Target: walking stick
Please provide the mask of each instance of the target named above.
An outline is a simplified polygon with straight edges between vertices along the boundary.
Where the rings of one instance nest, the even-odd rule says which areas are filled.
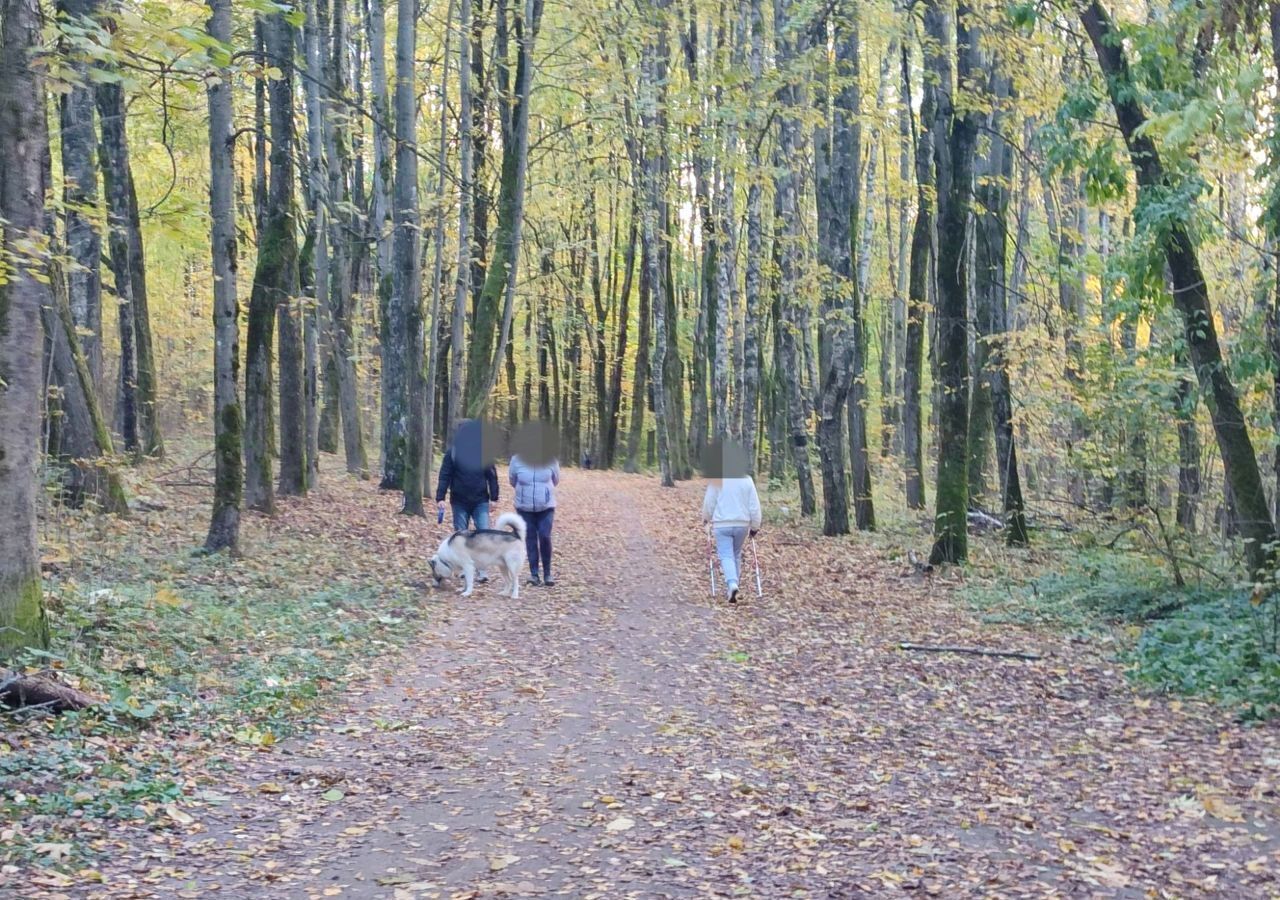
[[[706,550],[708,562],[711,591],[711,596],[714,598],[717,594],[717,589],[715,573],[715,563],[712,545],[711,532],[709,528],[706,533]]]
[[[755,538],[751,536],[751,543],[753,554],[753,560],[755,572],[755,577],[758,597],[763,597],[761,572],[759,564]]]

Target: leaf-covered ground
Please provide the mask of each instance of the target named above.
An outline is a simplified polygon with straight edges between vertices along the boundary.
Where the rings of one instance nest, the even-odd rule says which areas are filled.
[[[153,535],[168,566],[147,608],[161,615],[206,608],[189,596],[204,589],[236,608],[238,579],[266,579],[250,596],[315,594],[308,608],[346,634],[326,643],[304,621],[237,632],[238,651],[256,659],[252,672],[229,653],[203,660],[212,685],[221,667],[286,683],[291,671],[332,664],[335,673],[304,703],[313,721],[294,737],[197,693],[204,724],[185,747],[172,715],[152,731],[136,723],[130,760],[150,747],[174,771],[172,795],[145,802],[147,814],[74,828],[75,808],[46,810],[41,836],[74,841],[74,862],[45,847],[43,864],[10,863],[0,887],[19,896],[460,898],[511,896],[629,897],[1096,896],[1280,896],[1280,729],[1233,724],[1221,709],[1136,694],[1112,662],[1083,645],[1038,630],[981,624],[952,597],[953,583],[916,576],[863,540],[821,540],[805,529],[767,528],[758,545],[766,595],[732,607],[710,599],[696,483],[663,491],[649,478],[571,470],[556,521],[557,587],[525,588],[514,604],[488,584],[469,599],[430,589],[422,562],[445,527],[398,517],[396,499],[367,485],[335,484],[249,530],[249,560],[181,563],[176,550],[198,541],[196,521]],[[1015,648],[1043,654],[1042,661],[903,652],[899,641]],[[15,733],[10,753],[66,746],[54,736]],[[221,732],[206,725],[216,712],[227,721]]]

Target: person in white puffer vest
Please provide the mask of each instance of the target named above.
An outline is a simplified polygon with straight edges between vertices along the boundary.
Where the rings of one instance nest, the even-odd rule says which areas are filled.
[[[739,577],[743,549],[748,536],[755,536],[762,524],[761,504],[754,482],[747,472],[745,452],[733,442],[717,442],[708,447],[703,456],[703,475],[709,479],[703,503],[702,518],[712,529],[730,604],[736,603],[739,595]]]

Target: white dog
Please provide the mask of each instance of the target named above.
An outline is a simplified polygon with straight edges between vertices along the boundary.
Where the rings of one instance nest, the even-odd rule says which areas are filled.
[[[461,576],[465,583],[460,595],[471,596],[477,569],[490,570],[496,566],[504,576],[507,585],[501,594],[518,600],[520,572],[526,559],[526,527],[523,518],[515,513],[504,513],[497,520],[493,529],[484,529],[468,532],[459,531],[446,538],[430,561],[431,572],[437,587],[448,576]]]

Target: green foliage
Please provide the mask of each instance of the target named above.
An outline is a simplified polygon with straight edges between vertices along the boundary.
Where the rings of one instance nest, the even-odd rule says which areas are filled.
[[[990,580],[973,582],[966,590],[966,598],[991,622],[1054,627],[1113,650],[1135,683],[1156,692],[1201,697],[1230,708],[1245,719],[1280,717],[1280,655],[1277,651],[1274,627],[1280,601],[1274,593],[1259,598],[1246,591],[1201,584],[1177,589],[1160,563],[1146,555],[1066,545],[1053,548],[1041,571],[1023,580],[1007,571]]]

